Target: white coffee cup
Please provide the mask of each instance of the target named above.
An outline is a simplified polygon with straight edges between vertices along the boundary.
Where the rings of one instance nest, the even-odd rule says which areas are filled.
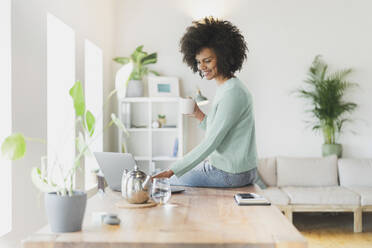
[[[189,98],[181,98],[180,101],[180,110],[182,114],[192,114],[194,112],[195,102],[193,99]]]

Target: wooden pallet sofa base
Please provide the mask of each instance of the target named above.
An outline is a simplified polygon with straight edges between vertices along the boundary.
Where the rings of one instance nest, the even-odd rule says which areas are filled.
[[[364,207],[349,205],[281,205],[276,206],[281,210],[290,222],[293,222],[293,213],[296,212],[352,212],[353,214],[354,224],[353,228],[355,233],[362,232],[362,212],[372,212],[372,206]]]

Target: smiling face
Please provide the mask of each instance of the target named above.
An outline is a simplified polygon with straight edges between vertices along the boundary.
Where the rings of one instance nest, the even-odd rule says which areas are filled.
[[[195,57],[199,71],[201,71],[202,75],[208,80],[214,79],[218,76],[217,65],[217,57],[213,50],[209,48],[202,48],[198,54]]]

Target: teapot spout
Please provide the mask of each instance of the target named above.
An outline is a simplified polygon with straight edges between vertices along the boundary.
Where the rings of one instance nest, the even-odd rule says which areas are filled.
[[[142,188],[146,190],[148,189],[151,181],[151,176],[147,175],[144,182],[142,184]]]

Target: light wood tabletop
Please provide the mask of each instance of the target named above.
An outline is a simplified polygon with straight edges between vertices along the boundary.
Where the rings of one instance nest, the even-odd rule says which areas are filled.
[[[282,248],[287,247],[302,248],[307,247],[307,241],[275,206],[238,206],[232,197],[239,192],[257,192],[256,188],[250,187],[229,189],[203,188],[195,188],[185,187],[186,191],[179,194],[173,194],[168,204],[158,206],[150,208],[128,209],[115,207],[115,203],[122,201],[120,193],[107,191],[104,197],[97,195],[88,200],[87,208],[82,232],[56,234],[50,232],[47,226],[23,241],[23,248],[82,247],[97,247],[104,248],[139,247],[143,248],[152,247],[160,248],[169,247],[175,248],[198,247],[208,248],[213,247],[231,247],[235,248],[248,247],[275,247]],[[121,221],[121,226],[113,226],[96,224],[92,223],[92,213],[99,211],[117,213]]]

